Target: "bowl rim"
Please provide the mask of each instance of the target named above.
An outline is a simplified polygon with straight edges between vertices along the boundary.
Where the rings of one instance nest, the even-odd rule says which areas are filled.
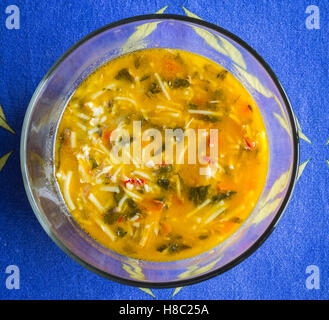
[[[299,159],[299,140],[296,119],[294,114],[288,97],[280,82],[274,72],[261,56],[243,40],[234,34],[223,28],[203,20],[186,16],[174,14],[149,14],[145,15],[139,15],[119,20],[103,26],[86,35],[68,49],[53,65],[42,79],[36,89],[29,103],[24,119],[22,130],[20,145],[20,157],[21,169],[25,190],[32,209],[39,222],[50,238],[69,256],[75,261],[87,269],[107,279],[115,281],[122,284],[138,287],[151,288],[172,288],[185,286],[195,284],[210,279],[231,269],[251,255],[260,247],[273,231],[286,208],[291,198],[297,178]],[[40,212],[32,194],[27,172],[26,159],[27,127],[29,127],[30,119],[34,106],[35,102],[46,83],[56,69],[69,55],[83,44],[98,35],[116,27],[135,22],[155,20],[173,20],[181,22],[188,22],[202,26],[220,33],[236,42],[246,50],[260,63],[276,86],[283,100],[289,119],[289,123],[292,130],[293,156],[293,161],[290,179],[286,194],[277,213],[267,228],[255,242],[255,243],[233,260],[227,264],[215,270],[189,279],[185,279],[167,282],[149,282],[123,278],[110,274],[99,269],[83,260],[69,249],[63,243],[52,231],[48,226],[44,217]]]

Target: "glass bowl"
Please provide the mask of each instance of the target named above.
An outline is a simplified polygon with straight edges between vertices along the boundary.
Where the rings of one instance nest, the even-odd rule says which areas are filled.
[[[71,47],[55,64],[45,76],[34,93],[25,116],[21,140],[21,166],[26,192],[34,212],[46,232],[68,255],[85,267],[102,276],[125,284],[154,288],[184,286],[208,279],[228,270],[243,260],[258,248],[273,230],[289,201],[296,179],[298,160],[298,138],[295,120],[288,98],[272,70],[258,54],[243,41],[226,30],[201,20],[177,15],[156,14],[134,17],[110,24],[90,34]],[[61,196],[54,174],[54,149],[57,127],[67,102],[79,84],[92,72],[106,62],[122,54],[139,49],[161,47],[183,49],[205,56],[217,62],[226,68],[242,82],[258,104],[266,126],[269,142],[270,156],[268,173],[265,187],[256,207],[248,219],[231,237],[210,251],[188,259],[171,262],[151,262],[138,260],[122,256],[103,247],[90,238],[73,220]]]

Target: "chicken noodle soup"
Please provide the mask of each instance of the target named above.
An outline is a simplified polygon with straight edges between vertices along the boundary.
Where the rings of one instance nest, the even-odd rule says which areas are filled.
[[[79,86],[67,105],[59,126],[56,141],[56,175],[62,194],[75,221],[93,238],[102,245],[123,255],[149,261],[171,261],[195,256],[215,247],[235,232],[248,217],[256,205],[265,184],[269,155],[266,131],[259,109],[251,96],[239,81],[228,71],[209,59],[186,51],[167,49],[145,49],[121,56],[107,63],[95,71]]]

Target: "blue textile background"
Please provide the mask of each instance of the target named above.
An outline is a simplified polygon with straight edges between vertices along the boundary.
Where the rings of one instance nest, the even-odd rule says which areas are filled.
[[[172,0],[147,1],[111,0],[51,0],[45,1],[1,0],[0,5],[0,101],[9,125],[16,131],[15,135],[0,127],[0,157],[14,150],[0,173],[0,299],[154,299],[150,295],[138,289],[106,280],[86,270],[61,251],[44,232],[33,213],[24,191],[19,162],[19,145],[22,122],[30,99],[39,82],[51,66],[71,45],[90,32],[108,23],[134,15],[153,13],[168,4],[167,13],[184,14],[181,5],[208,21],[223,27],[239,36],[255,49],[268,63],[277,75],[289,97],[303,132],[310,142],[300,140],[301,163],[310,159],[297,183],[292,200],[273,234],[252,256],[228,272],[208,281],[184,288],[174,296],[179,299],[329,299],[329,203],[328,199],[329,179],[329,144],[328,85],[329,55],[328,37],[329,25],[329,2],[325,0],[266,0],[207,0],[176,1]],[[7,5],[16,4],[20,8],[21,20],[19,30],[8,30],[5,25]],[[5,284],[6,276],[5,267],[12,264],[20,267],[20,290],[7,290]],[[320,30],[308,30],[305,25],[307,5],[318,5],[320,12]],[[308,290],[305,285],[307,265],[318,265],[320,272],[320,290]],[[170,299],[174,289],[152,290],[157,299]]]

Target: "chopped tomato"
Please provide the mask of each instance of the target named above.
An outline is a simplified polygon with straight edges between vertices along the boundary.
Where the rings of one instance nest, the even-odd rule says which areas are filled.
[[[247,147],[247,149],[252,150],[254,150],[256,146],[256,142],[251,140],[252,139],[250,139],[246,137],[244,137],[245,142]]]
[[[140,178],[132,179],[134,178],[129,178],[123,182],[125,186],[125,188],[128,183],[131,184],[133,184],[137,186],[142,186],[147,182],[144,179]]]
[[[111,133],[112,135],[112,130],[108,129],[110,130],[108,130],[104,132],[102,137],[104,142],[107,143],[110,141]]]
[[[162,201],[158,200],[147,200],[143,202],[143,206],[146,211],[152,213],[161,212],[165,205]]]
[[[230,181],[223,181],[219,183],[218,184],[217,186],[219,190],[224,191],[229,191],[237,189],[236,188],[236,184],[235,186],[234,182]]]

